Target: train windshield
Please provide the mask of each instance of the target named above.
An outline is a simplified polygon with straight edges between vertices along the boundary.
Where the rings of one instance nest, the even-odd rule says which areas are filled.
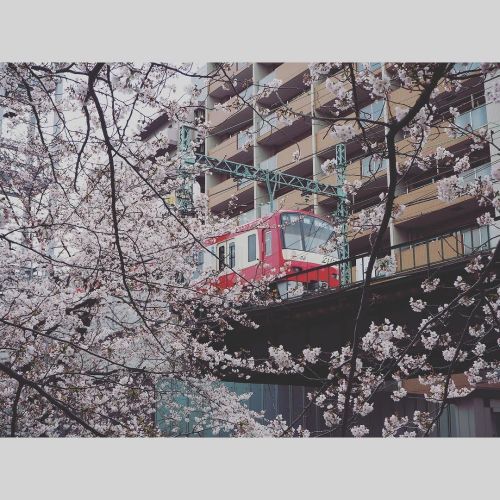
[[[311,252],[320,252],[320,247],[326,243],[332,235],[333,231],[333,226],[326,222],[316,217],[293,213],[282,213],[281,218],[283,247],[289,249]]]

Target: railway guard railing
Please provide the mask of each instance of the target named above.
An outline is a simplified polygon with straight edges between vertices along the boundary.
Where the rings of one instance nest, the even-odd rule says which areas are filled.
[[[429,238],[416,240],[395,245],[385,249],[379,253],[372,274],[372,278],[382,278],[410,271],[416,269],[433,266],[439,263],[459,259],[471,254],[483,251],[488,251],[496,246],[500,233],[489,226],[480,227],[463,227]],[[359,283],[365,279],[370,252],[369,252],[308,269],[288,274],[278,280],[278,290],[282,299],[289,299],[301,296],[305,293],[312,293],[335,288],[340,288]],[[339,285],[332,286],[332,280],[324,281],[325,269],[335,268]],[[347,280],[341,280],[340,272],[348,272]],[[341,285],[342,281],[348,284]]]

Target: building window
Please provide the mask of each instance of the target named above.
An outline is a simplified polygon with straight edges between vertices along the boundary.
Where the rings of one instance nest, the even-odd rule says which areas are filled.
[[[480,63],[457,63],[455,64],[454,64],[452,72],[455,73],[460,73],[473,71],[479,69],[481,65]]]
[[[264,234],[264,235],[265,255],[268,256],[272,255],[272,235],[270,230],[266,230]]]
[[[388,163],[388,159],[383,159],[377,155],[371,155],[366,157],[361,160],[361,176],[371,176],[379,172],[379,171],[386,170]]]
[[[372,72],[373,72],[381,68],[381,63],[379,62],[377,63],[356,63],[356,68],[358,72],[360,72],[366,69],[368,69]]]
[[[234,268],[236,263],[235,248],[235,243],[233,242],[229,244],[228,248],[229,252],[228,259],[228,264],[230,268]]]
[[[486,108],[483,102],[476,100],[473,103],[473,105],[479,104],[479,107],[474,107],[462,114],[455,118],[455,124],[462,129],[473,131],[481,128],[487,125],[487,121]],[[463,132],[464,134],[467,132]]]
[[[490,248],[489,239],[489,226],[482,226],[480,227],[462,231],[464,251],[465,254],[469,254],[479,250],[486,250]]]
[[[224,245],[223,245],[219,247],[218,252],[218,268],[219,270],[223,270],[225,266],[225,249]]]
[[[249,128],[242,131],[237,134],[237,148],[238,150],[242,150],[249,146],[252,146],[252,133],[251,128]]]
[[[200,276],[203,271],[204,263],[204,252],[205,251],[201,250],[195,254],[195,261],[196,269],[194,274],[196,278],[197,277]]]
[[[360,119],[379,120],[383,119],[384,100],[379,99],[360,109]]]
[[[459,175],[463,180],[465,185],[470,184],[481,178],[485,178],[487,176],[491,176],[491,163],[486,163],[482,165],[467,171]]]
[[[277,167],[277,156],[275,155],[259,163],[259,168],[266,170],[275,170]]]
[[[248,262],[251,262],[256,260],[256,235],[254,234],[250,234],[252,235],[249,235],[247,240],[248,246],[247,245],[248,253]]]

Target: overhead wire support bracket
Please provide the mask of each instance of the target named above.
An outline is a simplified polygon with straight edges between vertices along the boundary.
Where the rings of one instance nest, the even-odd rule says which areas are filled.
[[[180,174],[183,181],[181,187],[177,190],[178,206],[182,213],[188,214],[193,212],[193,181],[188,166],[199,164],[205,165],[207,170],[225,174],[236,179],[247,179],[265,184],[269,194],[270,206],[274,206],[274,196],[278,188],[289,188],[301,191],[307,194],[315,194],[337,199],[334,218],[340,222],[341,232],[341,242],[339,246],[339,259],[345,262],[340,267],[340,279],[342,285],[348,284],[350,280],[349,265],[347,261],[349,257],[348,226],[347,222],[348,212],[347,196],[344,187],[346,165],[347,167],[345,143],[336,144],[336,161],[337,185],[324,184],[313,179],[292,175],[276,170],[269,170],[224,159],[219,159],[203,154],[195,153],[191,150],[192,138],[195,128],[185,125],[181,125],[179,135],[180,150],[184,156],[181,161]]]
[[[279,188],[287,187],[308,193],[338,198],[344,197],[338,186],[321,183],[312,179],[296,176],[275,170],[269,170],[256,167],[227,160],[210,157],[206,155],[196,154],[196,163],[207,165],[208,169],[219,173],[224,173],[235,178],[242,178],[259,182],[266,184],[268,189],[272,186]]]

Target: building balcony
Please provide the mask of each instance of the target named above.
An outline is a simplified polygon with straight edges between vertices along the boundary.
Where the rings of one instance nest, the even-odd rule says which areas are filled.
[[[227,133],[234,132],[240,129],[245,125],[252,121],[253,111],[252,107],[245,103],[253,93],[253,85],[238,94],[232,97],[223,104],[228,109],[215,109],[207,111],[207,119],[210,124],[212,134],[217,134],[223,132]]]
[[[236,78],[237,82],[236,86],[237,92],[246,84],[244,83],[252,78],[252,63],[234,63],[231,68],[227,73],[227,77],[234,81]],[[222,100],[235,93],[233,89],[223,75],[219,81],[211,80],[209,84],[208,95],[218,100]]]
[[[292,112],[298,115],[304,115],[311,116],[311,98],[309,92],[304,92],[289,101],[285,101],[286,108]]]
[[[316,135],[317,151],[319,156],[323,158],[335,158],[335,146],[342,142],[332,134],[333,127],[328,126],[318,131]],[[355,134],[356,134],[354,138],[345,143],[346,147],[347,161],[354,156],[359,156],[360,152],[360,146],[358,138],[361,133],[361,128],[356,122],[351,121],[347,122],[353,125]],[[365,128],[367,137],[373,140],[373,142],[377,142],[380,140],[378,136],[380,135],[383,141],[383,131],[382,127],[372,127],[368,129]],[[341,121],[338,125],[345,125]],[[354,118],[354,114],[348,116]]]
[[[303,82],[304,75],[306,75],[309,71],[309,63],[284,63],[279,66],[275,69],[276,78],[282,81],[284,86],[289,86],[293,83]]]
[[[295,143],[280,151],[276,154],[277,160],[277,168],[284,172],[291,169],[295,169],[300,166],[301,170],[305,167],[309,167],[309,174],[312,174],[312,138],[309,136]],[[293,156],[298,150],[300,155],[297,161],[294,160]]]
[[[311,125],[310,112],[311,108],[310,103],[310,98],[308,93],[304,93],[288,103],[282,109],[288,109],[294,114],[288,119],[280,118],[276,111],[264,117],[264,119],[259,118],[257,126],[257,141],[260,145],[267,146],[280,146],[287,143],[303,135],[311,129]]]
[[[275,200],[275,209],[303,210],[307,210],[311,208],[313,203],[313,199],[312,195],[307,197],[303,195],[300,191],[296,190],[292,190],[285,194],[278,196]]]
[[[326,116],[332,116],[332,112],[334,109],[334,103],[337,96],[329,90],[326,85],[327,80],[325,79],[324,81],[317,83],[315,87],[314,104],[315,111],[321,115],[322,114]],[[370,103],[371,98],[367,89],[360,85],[357,85],[357,94],[358,102],[361,107]],[[352,90],[352,85],[349,80],[342,83],[345,92],[348,92]],[[332,82],[336,83],[337,81],[334,77]],[[353,112],[351,116],[355,116]],[[375,72],[376,74],[381,71]]]
[[[435,229],[440,226],[444,228],[449,227],[455,222],[458,215],[464,223],[471,223],[482,211],[475,200],[468,196],[460,197],[451,202],[445,202],[437,199],[437,183],[432,183],[413,189],[397,197],[395,203],[406,205],[404,213],[394,222],[396,228],[403,230],[403,236],[409,230],[417,229],[424,233],[428,233],[430,229]],[[461,176],[465,183],[470,183],[479,178],[490,174],[491,170],[490,164],[485,164],[465,172]],[[367,238],[370,232],[369,230],[355,232],[350,228],[349,238],[353,245],[359,246],[359,242]],[[358,209],[362,208],[363,200],[357,196],[355,200]],[[368,207],[372,204],[371,198],[366,199]],[[379,201],[376,197],[374,203]],[[419,258],[417,253],[417,262]]]
[[[314,103],[314,107],[316,112],[323,113],[329,113],[332,107],[335,100],[335,95],[331,91],[326,88],[326,80],[316,84],[315,88]],[[352,88],[351,82],[345,82],[344,87],[346,91],[350,91]]]
[[[400,195],[396,200],[398,204],[402,204],[407,207],[401,217],[395,222],[395,225],[399,225],[408,220],[442,210],[450,206],[451,205],[437,199],[437,183],[432,183],[413,190],[405,194]]]
[[[396,88],[391,91],[388,101],[389,111],[388,113],[390,117],[396,117],[396,108],[405,109],[410,109],[414,105],[417,100],[419,96],[419,92],[411,92],[404,88]]]
[[[248,180],[241,180],[240,182],[236,182],[234,178],[229,178],[208,189],[209,209],[215,212],[221,212],[229,208],[230,201],[236,197],[238,198],[238,204],[253,203],[253,182]]]
[[[309,71],[308,63],[283,63],[265,77],[259,81],[260,88],[264,88],[266,84],[275,79],[281,80],[282,84],[270,96],[259,98],[259,104],[266,107],[274,107],[292,99],[299,93],[305,90],[304,77]]]
[[[325,157],[334,157],[330,153],[334,152],[335,145],[340,143],[341,141],[333,137],[330,127],[326,127],[317,132],[316,137],[317,151],[320,156]]]
[[[475,219],[479,213],[485,211],[478,204],[476,200],[469,196],[462,196],[450,202],[440,201],[437,196],[437,179],[432,178],[428,184],[416,188],[412,185],[407,186],[407,192],[397,197],[395,201],[399,204],[403,204],[407,207],[399,219],[395,222],[395,226],[400,226],[404,228],[412,227],[425,226],[425,224],[438,224],[442,222],[453,220],[457,217]],[[491,168],[490,164],[485,164],[465,172],[460,175],[464,183],[469,183],[474,182],[477,178],[486,176],[490,174]]]
[[[348,182],[353,182],[358,180],[362,180],[362,185],[358,190],[355,201],[358,204],[366,202],[366,207],[378,202],[378,193],[386,188],[387,184],[387,160],[381,160],[375,161],[369,157],[365,157],[348,163],[345,170],[345,177]],[[338,184],[336,172],[332,174],[326,175],[322,173],[318,176],[318,181],[334,185]],[[327,201],[326,197],[321,196],[317,199],[321,203]],[[333,153],[332,157],[336,156]]]
[[[473,225],[446,231],[431,237],[419,239],[392,246],[387,251],[387,255],[392,254],[396,260],[396,273],[411,271],[415,269],[427,267],[444,262],[462,258],[474,252],[490,250],[496,246],[499,236],[495,229],[488,226],[477,227]],[[356,257],[356,265],[352,267],[352,281],[360,281],[366,274],[366,268],[368,263],[369,255],[361,257]],[[382,277],[387,275],[378,275],[374,269],[372,277]]]
[[[492,235],[489,226],[476,227],[472,226],[457,230],[425,240],[399,245],[395,248],[394,252],[398,272],[431,265],[437,263],[447,260],[458,258],[470,254],[479,250],[485,250],[494,248],[496,242],[492,241]]]
[[[236,162],[248,164],[253,164],[253,149],[251,145],[247,150],[244,147],[249,138],[245,131],[242,131],[237,134],[233,135],[208,151],[208,155],[220,159],[225,159]]]

